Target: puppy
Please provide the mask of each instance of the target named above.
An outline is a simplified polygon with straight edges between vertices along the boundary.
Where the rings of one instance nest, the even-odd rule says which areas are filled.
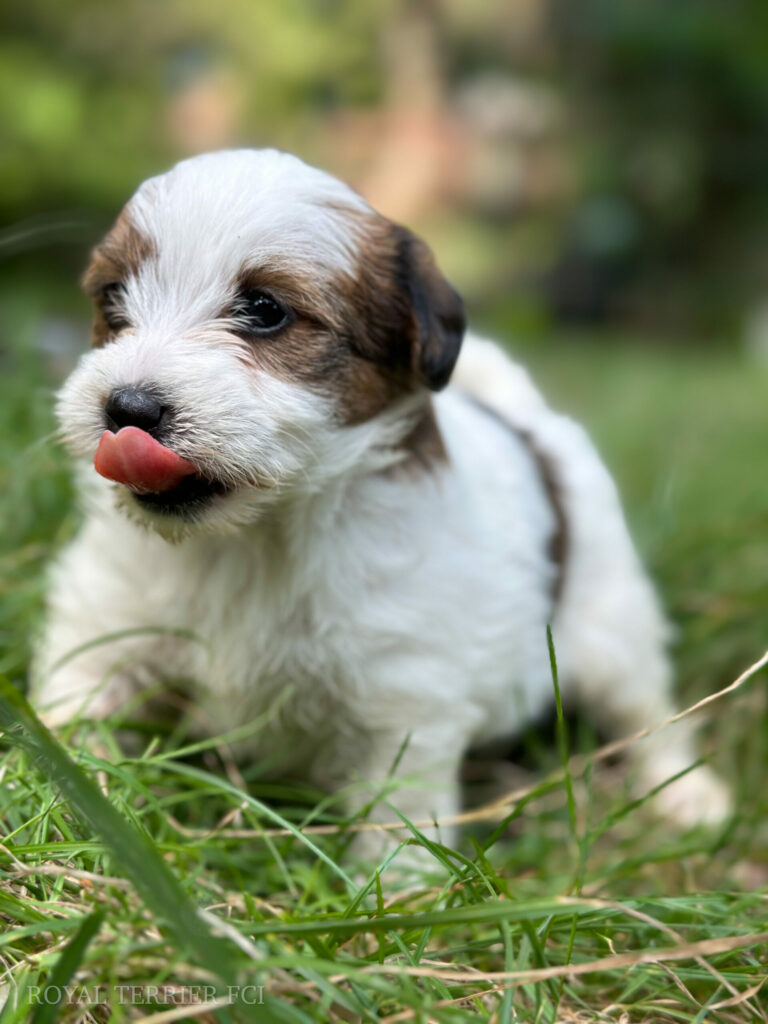
[[[384,786],[390,790],[370,814],[391,821],[394,809],[412,821],[449,819],[458,812],[458,767],[468,747],[517,732],[553,699],[546,627],[551,622],[565,699],[579,700],[611,735],[630,733],[673,714],[665,622],[630,540],[613,483],[582,428],[549,409],[525,373],[490,342],[465,335],[464,307],[420,239],[381,216],[344,184],[282,152],[242,150],[198,156],[143,184],[94,253],[83,283],[95,306],[93,345],[60,391],[58,414],[64,439],[81,466],[86,522],[54,567],[47,627],[34,672],[34,698],[51,724],[107,715],[167,680],[186,680],[200,720],[212,731],[225,731],[266,716],[268,722],[243,743],[246,754],[329,787],[350,786],[351,802],[366,806]],[[677,821],[718,820],[728,809],[727,790],[705,766],[661,789],[662,808]],[[657,787],[695,761],[688,725],[681,724],[635,746],[642,786]],[[359,852],[376,857],[386,839],[374,831]],[[454,844],[454,829],[444,824],[430,833]]]

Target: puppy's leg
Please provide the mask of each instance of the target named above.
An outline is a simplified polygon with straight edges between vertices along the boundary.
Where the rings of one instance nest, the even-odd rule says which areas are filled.
[[[584,507],[574,517],[574,548],[561,605],[554,622],[554,634],[565,694],[570,689],[609,735],[623,738],[671,718],[677,711],[672,695],[672,675],[666,649],[669,630],[654,593],[634,551],[616,497],[606,489],[599,518],[595,509],[585,509],[595,516],[595,527],[602,530],[602,537],[589,539]],[[656,797],[656,806],[671,822],[686,827],[700,822],[714,824],[726,817],[730,809],[729,791],[708,766],[699,766],[663,788]],[[697,761],[692,721],[684,719],[630,746],[629,755],[635,762],[641,793],[656,788]]]
[[[467,740],[452,722],[442,726],[415,727],[413,731],[394,729],[367,734],[351,747],[347,747],[345,755],[353,761],[343,768],[343,776],[354,792],[349,801],[351,811],[360,810],[373,803],[364,820],[369,823],[398,821],[398,812],[419,828],[428,839],[451,847],[457,842],[457,828],[449,822],[460,811],[459,768]],[[357,834],[351,855],[370,862],[380,861],[396,844],[411,835],[407,826],[392,831],[366,830]],[[434,867],[437,863],[423,847],[412,845],[403,850],[397,855],[396,866]],[[334,774],[340,778],[340,766],[335,766]]]
[[[100,719],[108,717],[128,701],[141,686],[142,645],[139,639],[108,641],[97,631],[81,628],[67,616],[60,617],[54,614],[49,623],[41,652],[33,666],[30,691],[31,700],[45,723],[52,728],[60,727],[78,718]]]
[[[139,691],[157,680],[179,675],[178,647],[185,642],[157,631],[153,609],[139,599],[110,567],[107,552],[90,547],[87,529],[64,551],[52,573],[45,627],[32,665],[30,692],[31,700],[45,722],[52,727],[64,725],[78,717],[95,719],[108,717]]]
[[[621,738],[655,726],[671,718],[678,711],[672,699],[671,671],[663,651],[650,647],[641,657],[618,649],[619,637],[614,633],[604,637],[603,649],[598,649],[598,637],[593,634],[592,671],[586,671],[581,679],[575,680],[579,699],[599,725],[609,735]],[[673,823],[686,827],[700,823],[716,824],[725,818],[731,809],[728,789],[708,766],[698,766],[672,782],[667,782],[696,763],[695,730],[690,720],[685,719],[656,731],[628,747],[628,755],[634,767],[638,796],[662,786],[654,799],[657,809]]]

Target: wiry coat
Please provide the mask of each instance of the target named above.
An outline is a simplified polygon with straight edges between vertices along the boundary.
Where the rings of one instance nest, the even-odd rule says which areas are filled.
[[[47,629],[37,662],[34,697],[55,725],[77,714],[100,716],[168,680],[183,681],[193,697],[197,725],[212,732],[258,722],[240,749],[274,768],[335,786],[361,781],[357,799],[366,802],[386,778],[407,737],[397,772],[407,781],[387,798],[414,821],[456,813],[458,765],[467,747],[516,732],[553,698],[545,627],[551,622],[565,696],[579,698],[614,734],[632,731],[672,714],[665,622],[629,539],[613,483],[582,429],[549,409],[525,373],[489,341],[463,336],[463,309],[421,241],[378,215],[344,185],[283,153],[240,151],[195,158],[141,187],[95,255],[85,283],[97,303],[93,345],[62,389],[58,410],[64,437],[75,454],[91,459],[105,425],[104,404],[117,387],[151,387],[171,412],[160,440],[195,465],[213,492],[189,507],[161,508],[81,467],[86,523],[55,565]],[[669,811],[688,820],[720,817],[728,807],[725,792],[708,770],[699,768],[662,792]],[[688,728],[638,746],[644,784],[656,785],[693,761]],[[238,294],[276,296],[291,314],[284,331],[255,340],[238,318]],[[390,819],[393,811],[380,804],[373,814]]]

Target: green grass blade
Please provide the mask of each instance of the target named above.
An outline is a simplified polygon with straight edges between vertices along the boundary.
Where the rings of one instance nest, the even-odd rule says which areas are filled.
[[[574,841],[578,843],[575,802],[569,764],[569,752],[567,726],[564,715],[559,684],[559,680],[557,663],[551,628],[547,625],[547,640],[553,685],[555,694],[557,723],[557,738],[558,748],[563,768],[566,788],[571,832]]]
[[[230,942],[214,935],[204,922],[197,909],[146,833],[122,817],[89,777],[74,763],[64,749],[37,717],[21,693],[5,678],[0,675],[0,726],[6,731],[6,739],[31,751],[41,769],[58,788],[73,810],[101,839],[145,903],[173,934],[180,947],[184,949],[225,987],[238,985],[236,967],[243,959],[241,952]],[[244,1016],[261,1021],[275,1019],[264,1004],[255,1009],[244,1004],[240,1008]]]
[[[544,920],[548,917],[570,919],[574,915],[602,921],[612,918],[618,911],[596,909],[587,901],[584,905],[559,903],[557,899],[538,899],[514,902],[506,899],[488,900],[483,902],[445,909],[407,914],[388,914],[381,917],[348,918],[325,916],[310,920],[296,921],[272,920],[249,927],[249,937],[295,935],[304,937],[317,933],[327,935],[342,933],[346,935],[393,930],[411,930],[452,925],[490,924],[505,921],[517,923]]]
[[[185,640],[202,645],[203,641],[192,631],[188,629],[164,627],[141,626],[101,635],[69,650],[52,665],[51,672],[56,671],[73,660],[91,649],[117,642],[124,639],[149,635],[167,636]]]
[[[88,946],[98,932],[104,919],[104,911],[98,911],[83,919],[82,923],[73,937],[64,947],[47,979],[46,988],[59,992],[59,1000],[49,1003],[47,999],[39,1003],[32,1018],[32,1024],[52,1024],[57,1020],[61,1001],[66,995],[66,987],[82,961]]]
[[[246,793],[225,779],[217,779],[209,773],[186,764],[171,761],[157,764],[162,770],[208,783],[212,782],[221,790],[229,793],[250,806],[260,814],[268,818],[280,827],[290,831],[296,839],[305,845],[337,875],[353,892],[357,893],[358,887],[342,868],[295,825],[267,805]]]

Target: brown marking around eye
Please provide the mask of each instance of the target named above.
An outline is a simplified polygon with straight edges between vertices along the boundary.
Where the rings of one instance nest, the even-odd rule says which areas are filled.
[[[360,235],[360,259],[355,275],[336,274],[332,280],[292,269],[244,268],[238,276],[236,291],[263,291],[294,311],[296,320],[272,338],[253,338],[253,359],[288,379],[317,385],[336,400],[345,423],[359,423],[381,412],[393,399],[417,387],[410,366],[408,335],[412,321],[409,300],[397,276],[397,241],[388,229],[380,229],[381,218],[370,216],[370,228],[364,233],[358,221],[350,221],[350,228]]]
[[[246,340],[245,361],[268,373],[305,386],[333,400],[341,422],[351,426],[369,420],[405,396],[424,391],[424,413],[401,440],[411,468],[426,467],[447,458],[424,379],[422,348],[430,341],[419,318],[432,311],[428,301],[439,307],[445,293],[451,312],[455,301],[460,314],[462,305],[437,270],[427,247],[407,231],[372,212],[363,214],[341,207],[335,212],[349,219],[349,229],[358,242],[359,258],[355,275],[337,274],[331,282],[322,274],[297,273],[295,268],[244,268],[238,276],[236,291],[261,290],[292,310],[296,319],[274,334]],[[414,309],[414,266],[423,274],[424,309]]]
[[[398,397],[410,390],[408,369],[401,367],[384,368],[361,356],[356,350],[353,336],[366,332],[366,312],[357,299],[357,282],[342,276],[331,284],[310,275],[270,268],[243,269],[238,276],[237,291],[263,291],[291,310],[296,316],[290,324],[269,336],[254,335],[247,343],[247,362],[280,378],[301,384],[333,399],[342,421],[350,426],[363,422],[380,412]]]
[[[237,277],[236,294],[259,290],[272,297],[296,314],[298,318],[332,329],[341,327],[340,308],[326,282],[307,272],[297,273],[295,269],[272,267],[244,267]]]
[[[110,285],[124,283],[130,276],[135,276],[143,263],[155,255],[154,244],[132,223],[128,209],[123,209],[113,227],[101,242],[94,248],[89,265],[82,279],[82,286],[85,292],[95,303],[92,337],[92,346],[97,347],[105,343],[115,332],[107,322],[100,299],[105,288]]]

